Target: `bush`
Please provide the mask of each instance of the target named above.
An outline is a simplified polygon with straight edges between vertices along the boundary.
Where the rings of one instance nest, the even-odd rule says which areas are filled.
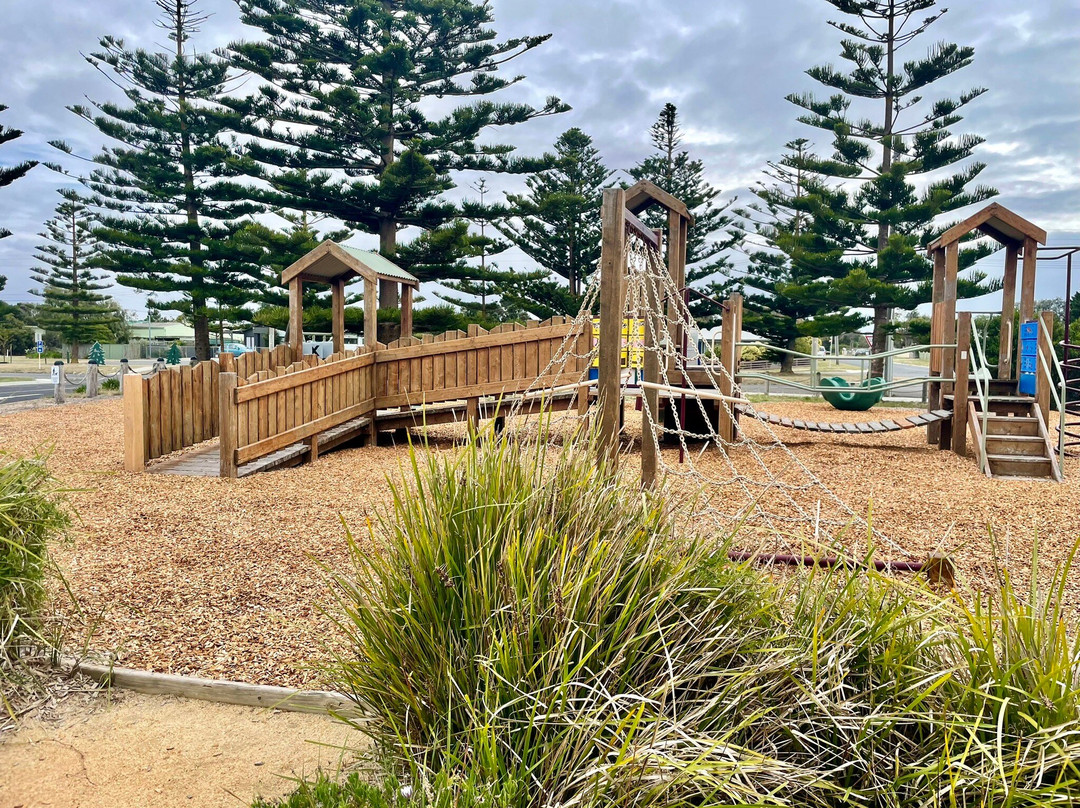
[[[68,517],[55,482],[47,470],[44,457],[20,459],[3,453],[0,457],[0,583],[0,666],[15,661],[25,646],[45,642],[40,612],[47,596],[46,581],[53,570],[48,553],[47,542],[62,535],[68,524]]]
[[[741,360],[747,362],[755,362],[765,359],[769,352],[768,347],[757,345],[749,345],[741,347]]]
[[[671,806],[750,803],[810,806],[1022,805],[1067,804],[1080,797],[1080,726],[1076,680],[1080,654],[1066,634],[1059,590],[1022,599],[1006,584],[995,607],[962,608],[960,599],[939,597],[922,586],[861,568],[805,571],[778,579],[727,560],[723,542],[708,548],[680,537],[678,511],[665,497],[622,486],[598,464],[589,439],[557,450],[489,436],[453,456],[414,453],[407,477],[394,485],[393,509],[375,525],[376,552],[350,541],[354,572],[335,579],[348,649],[327,672],[374,722],[364,726],[387,757],[409,773],[422,805],[521,807],[548,804]]]

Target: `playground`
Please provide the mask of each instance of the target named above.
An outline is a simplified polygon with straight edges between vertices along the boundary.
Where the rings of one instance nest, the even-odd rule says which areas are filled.
[[[326,455],[317,462],[234,480],[155,474],[133,474],[123,471],[121,401],[112,400],[0,415],[0,432],[13,452],[53,443],[52,468],[74,490],[73,505],[80,515],[71,543],[56,547],[57,556],[85,610],[100,620],[91,639],[94,650],[115,651],[117,664],[148,670],[278,685],[315,686],[319,675],[313,668],[339,636],[320,611],[327,588],[315,561],[341,570],[347,562],[342,519],[363,545],[372,512],[388,504],[387,478],[408,460],[406,445],[348,448]],[[1023,580],[1036,539],[1048,574],[1064,559],[1080,529],[1080,459],[1067,458],[1064,484],[988,479],[971,461],[926,445],[925,430],[910,429],[893,433],[846,436],[793,432],[788,444],[823,483],[864,513],[872,506],[873,522],[902,540],[914,558],[942,550],[954,559],[960,586],[993,586],[999,563]],[[777,401],[768,403],[771,412],[797,418],[832,419],[835,412],[827,404]],[[431,426],[431,451],[452,452],[466,425]],[[641,417],[627,404],[627,434],[639,440]],[[625,474],[638,472],[637,453],[627,455]],[[1068,591],[1072,607],[1080,609],[1080,583]],[[889,408],[882,411],[895,419],[918,411]],[[677,465],[678,448],[663,449],[667,462]],[[994,559],[991,529],[1000,558]]]
[[[270,350],[125,376],[122,399],[0,415],[4,446],[17,453],[53,445],[52,468],[69,487],[80,519],[73,542],[57,549],[57,557],[94,629],[90,646],[120,666],[250,683],[310,687],[318,682],[317,663],[332,653],[335,634],[323,613],[327,575],[346,568],[345,530],[374,553],[370,525],[391,500],[386,480],[405,468],[411,450],[454,454],[468,435],[483,430],[535,438],[541,413],[551,448],[586,425],[597,434],[598,463],[611,465],[630,485],[666,486],[685,535],[714,541],[736,532],[738,552],[761,561],[828,557],[915,572],[943,557],[963,589],[992,590],[1002,570],[1023,579],[1037,541],[1048,574],[1062,565],[1080,531],[1080,459],[1068,455],[1060,403],[1069,397],[1051,339],[1053,316],[1034,316],[1034,284],[1040,228],[993,204],[943,235],[929,250],[937,268],[927,376],[930,405],[908,409],[880,403],[880,394],[911,378],[850,392],[818,375],[788,385],[829,400],[751,399],[740,387],[758,374],[740,369],[742,302],[737,293],[727,300],[716,354],[706,361],[689,350],[694,326],[685,283],[686,234],[693,221],[683,204],[648,182],[604,193],[602,260],[578,317],[416,337],[411,332],[414,279],[380,256],[326,242],[282,273],[291,299],[289,342]],[[1018,285],[1021,328],[991,368],[969,314],[956,314],[957,243],[976,229],[1007,245],[1003,322],[1012,322]],[[383,285],[398,285],[402,302],[402,335],[387,345],[368,332],[363,349],[344,348],[344,287],[357,278],[365,284],[365,305],[373,311]],[[303,352],[303,284],[330,285],[334,302],[334,352],[324,359]],[[668,216],[667,241],[637,217],[651,207]],[[1080,585],[1065,594],[1080,608]]]

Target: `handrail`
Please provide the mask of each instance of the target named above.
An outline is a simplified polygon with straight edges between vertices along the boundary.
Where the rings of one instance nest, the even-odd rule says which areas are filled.
[[[840,359],[846,361],[871,362],[877,359],[887,358],[913,352],[921,352],[933,349],[953,349],[957,347],[956,343],[950,343],[910,346],[880,353],[863,356],[845,355],[836,356],[832,355],[810,354],[759,343],[738,342],[736,347],[757,347],[776,352],[809,359],[827,360]]]
[[[971,329],[971,342],[976,350],[972,353],[971,372],[970,376],[975,380],[977,393],[979,398],[982,421],[982,425],[977,436],[979,443],[979,457],[983,473],[990,477],[990,470],[986,447],[986,439],[988,427],[990,383],[991,377],[989,370],[989,364],[977,329]]]
[[[1052,334],[1046,326],[1045,322],[1040,316],[1038,320],[1040,337],[1046,339],[1047,353],[1051,356],[1052,362],[1049,367],[1044,354],[1041,348],[1038,352],[1039,363],[1048,382],[1048,386],[1055,402],[1059,416],[1058,432],[1057,463],[1062,476],[1064,475],[1064,456],[1065,422],[1066,418],[1065,403],[1067,399],[1067,381],[1060,361],[1054,348]]]
[[[767,374],[753,373],[739,373],[736,377],[739,381],[750,379],[768,381],[772,383],[790,387],[813,393],[837,392],[838,388],[808,385]],[[921,385],[929,383],[955,383],[955,377],[912,377],[899,379],[869,388],[875,392],[888,392],[894,389]],[[850,388],[856,391],[861,391],[867,388]]]

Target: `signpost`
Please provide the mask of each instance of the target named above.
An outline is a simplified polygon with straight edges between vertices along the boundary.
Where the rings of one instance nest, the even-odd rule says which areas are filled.
[[[38,357],[38,369],[40,372],[42,363],[42,358],[44,351],[44,344],[43,340],[38,340],[36,343],[36,350]]]

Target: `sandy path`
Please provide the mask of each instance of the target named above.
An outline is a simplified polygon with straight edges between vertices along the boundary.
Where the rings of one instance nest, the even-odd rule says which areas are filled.
[[[290,792],[295,786],[288,778],[310,775],[318,768],[336,770],[341,762],[353,759],[339,747],[362,740],[356,732],[328,717],[278,712],[167,697],[114,693],[112,698],[98,697],[88,711],[82,703],[63,710],[58,721],[29,720],[0,743],[0,808],[174,808],[186,805],[208,808],[247,806],[256,795],[272,797]]]

